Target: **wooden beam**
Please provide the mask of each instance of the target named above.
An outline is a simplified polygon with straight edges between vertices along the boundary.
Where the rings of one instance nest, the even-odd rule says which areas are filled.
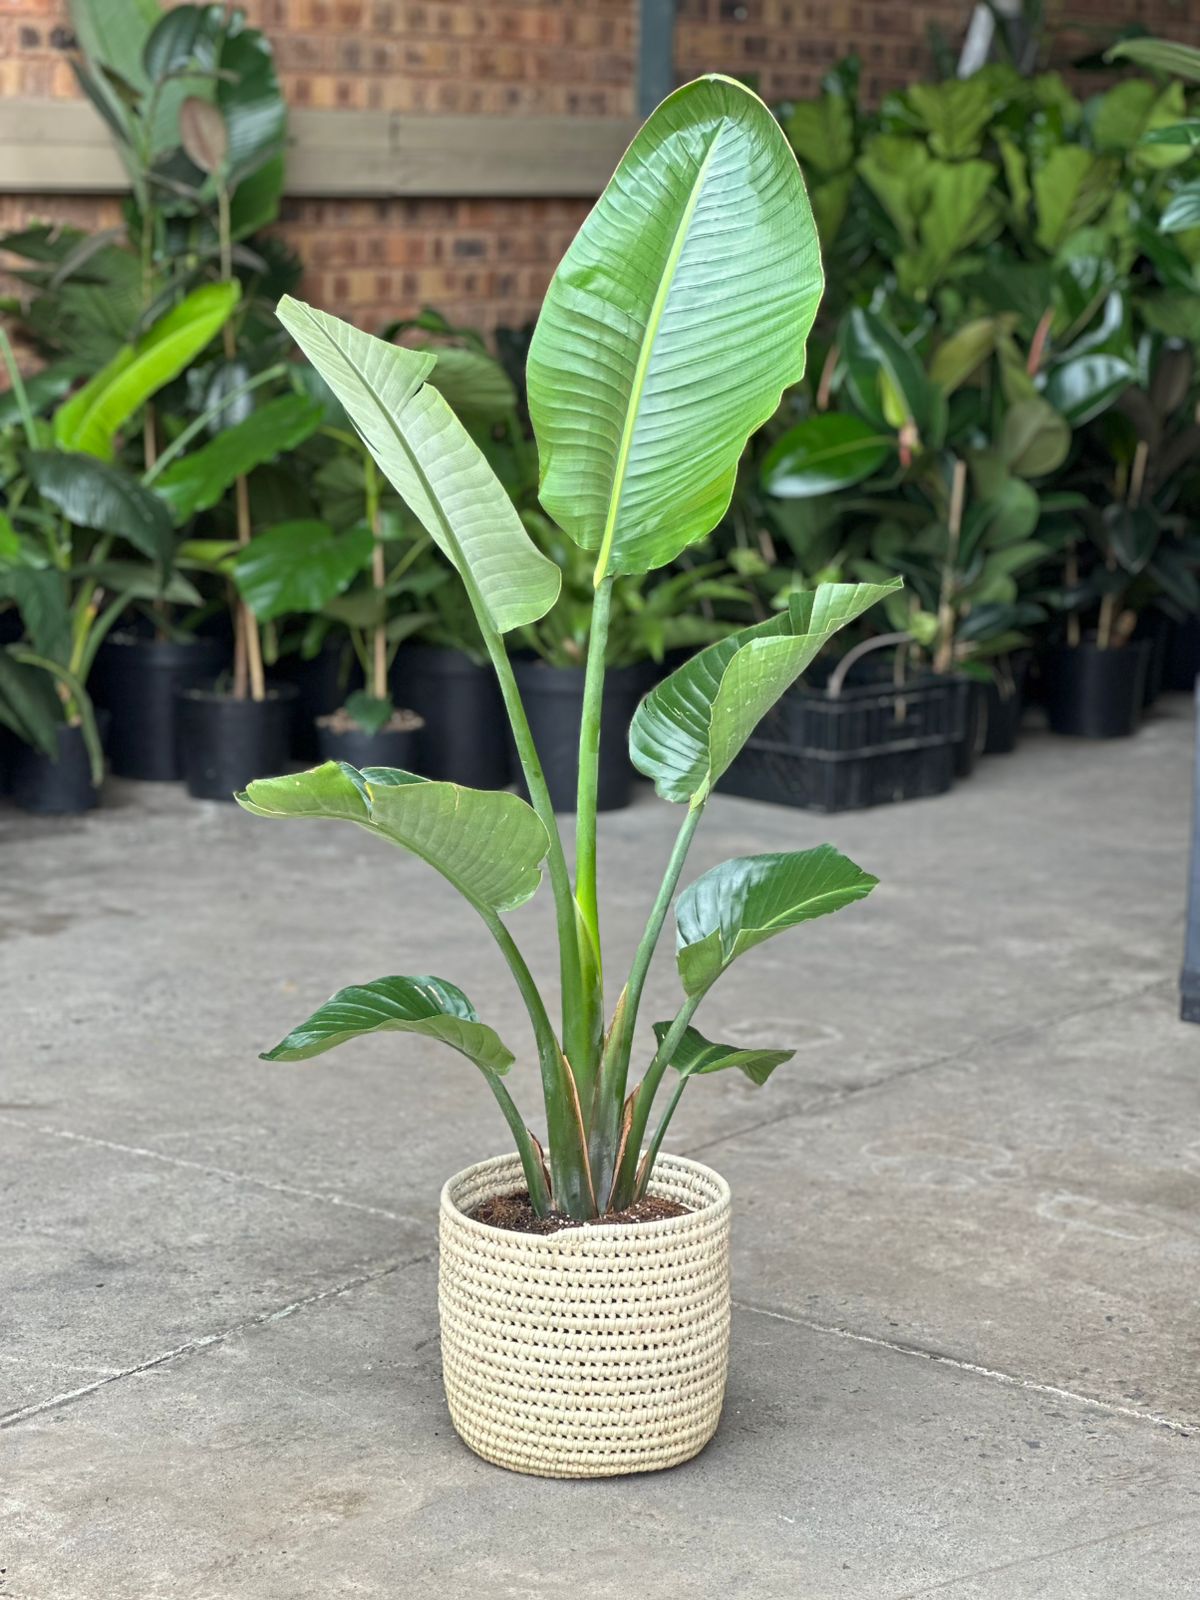
[[[591,197],[599,193],[637,129],[633,119],[588,117],[468,116],[301,110],[290,115],[287,194],[302,197]],[[107,131],[90,104],[83,101],[18,99],[0,102],[0,193],[116,194],[128,190],[126,174]]]

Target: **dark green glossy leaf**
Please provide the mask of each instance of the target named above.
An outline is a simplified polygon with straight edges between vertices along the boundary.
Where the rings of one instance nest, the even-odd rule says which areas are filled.
[[[676,902],[677,962],[684,987],[689,996],[703,993],[739,955],[781,931],[829,913],[866,896],[879,881],[827,844],[810,850],[736,858],[719,865],[687,887]]]
[[[39,493],[74,525],[118,537],[154,560],[164,575],[172,562],[174,551],[174,530],[169,512],[161,499],[121,468],[104,463],[93,456],[62,451],[38,451],[28,457],[29,474]]]
[[[239,593],[262,622],[291,613],[308,613],[320,611],[333,597],[343,592],[370,563],[374,544],[369,529],[361,527],[339,536],[324,521],[304,520],[276,525],[253,538],[237,555],[232,569]]]
[[[893,439],[855,417],[840,412],[813,415],[780,437],[767,452],[761,468],[761,483],[766,492],[785,498],[801,499],[824,495],[852,485],[871,475],[884,463],[893,447]]]
[[[1045,400],[1074,427],[1082,426],[1112,405],[1136,377],[1133,367],[1120,356],[1096,352],[1057,364],[1049,373],[1044,391]]]
[[[914,424],[927,447],[939,445],[945,426],[945,399],[939,388],[928,380],[916,355],[906,346],[894,327],[881,315],[856,306],[847,316],[841,327],[841,348],[852,398],[857,409],[871,421],[895,429],[907,422]]]
[[[898,578],[882,584],[824,584],[815,590],[791,595],[788,611],[709,646],[666,678],[644,698],[634,716],[629,737],[631,757],[636,768],[654,781],[659,795],[676,802],[699,803],[731,763],[767,709],[793,684],[833,634],[902,585]]]
[[[498,791],[481,791],[429,780],[396,769],[368,768],[360,772],[344,763],[330,762],[308,772],[252,782],[236,799],[243,807],[258,816],[328,818],[351,821],[422,857],[476,905],[495,912],[508,911],[530,899],[541,880],[541,863],[550,845],[546,830],[530,806],[514,794]]]
[[[795,1050],[748,1048],[710,1042],[694,1028],[687,1027],[668,1064],[683,1077],[712,1073],[735,1067],[757,1086],[764,1084],[775,1068],[793,1058]],[[652,1025],[660,1047],[670,1029],[671,1023],[660,1022]]]
[[[350,1039],[381,1032],[411,1032],[452,1046],[488,1074],[504,1075],[515,1058],[491,1028],[479,1022],[476,1011],[464,993],[454,985],[434,977],[386,977],[366,984],[347,987],[337,992],[271,1050],[263,1053],[264,1060],[302,1060],[316,1056]]]

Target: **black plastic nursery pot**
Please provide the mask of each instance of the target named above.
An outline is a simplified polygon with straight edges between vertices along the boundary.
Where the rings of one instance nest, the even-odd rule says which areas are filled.
[[[954,771],[957,778],[969,777],[986,745],[988,707],[986,682],[964,676],[956,676],[952,681],[956,698],[957,734],[954,746]]]
[[[957,681],[930,676],[897,686],[871,683],[843,689],[836,698],[803,685],[790,690],[769,714],[717,786],[724,792],[829,814],[942,794],[954,784],[955,746],[961,735]]]
[[[39,815],[79,815],[99,805],[100,790],[93,782],[90,760],[81,729],[63,723],[57,729],[58,759],[54,760],[33,747],[18,741],[9,766],[8,792],[13,802],[27,812]],[[103,744],[109,728],[109,716],[106,710],[96,710],[97,727]]]
[[[986,686],[986,726],[983,750],[984,754],[1008,754],[1015,750],[1025,706],[1025,691],[1030,659],[1027,651],[1008,658],[1007,670],[989,680]]]
[[[93,677],[95,702],[109,711],[112,718],[108,752],[112,772],[118,776],[151,781],[176,781],[184,775],[177,737],[177,696],[180,691],[213,680],[227,663],[230,645],[221,637],[195,637],[182,640],[160,640],[125,631],[111,634],[98,653]]]
[[[578,748],[582,718],[585,669],[554,667],[541,661],[516,661],[513,667],[555,811],[575,811],[578,774]],[[645,665],[609,669],[604,677],[597,796],[597,810],[619,810],[630,803],[634,770],[628,756],[628,733],[633,714],[649,680]],[[513,751],[513,775],[520,787],[524,783]]]
[[[1162,686],[1168,692],[1193,692],[1200,672],[1200,617],[1188,617],[1176,623],[1170,630],[1166,646]]]
[[[345,762],[357,768],[370,767],[391,767],[411,771],[416,770],[419,758],[419,748],[423,724],[403,729],[386,729],[373,733],[355,727],[341,731],[318,724],[315,730],[318,756],[322,762],[331,760]]]
[[[178,708],[179,739],[187,791],[196,799],[229,800],[255,778],[277,775],[288,769],[296,687],[292,684],[271,684],[263,701],[236,699],[210,685],[180,690]]]
[[[292,685],[296,691],[292,706],[291,754],[298,760],[311,762],[320,756],[317,725],[318,719],[332,713],[343,704],[350,684],[349,677],[344,674],[345,653],[341,645],[330,642],[309,659],[296,653],[283,656],[270,668],[272,679],[277,685]]]
[[[1135,642],[1145,641],[1149,646],[1143,693],[1143,707],[1148,708],[1155,703],[1163,689],[1166,659],[1170,635],[1172,629],[1171,620],[1163,611],[1153,608],[1140,614],[1133,636]]]
[[[507,724],[501,697],[490,666],[479,663],[461,652],[438,646],[412,645],[399,651],[389,682],[395,703],[412,709],[425,720],[419,741],[416,770],[426,777],[478,788],[503,788],[509,781]]]
[[[1047,717],[1053,733],[1095,739],[1129,736],[1139,727],[1144,700],[1145,680],[1151,649],[1149,641],[1133,641],[1120,648],[1100,649],[1093,641],[1074,646],[1061,645],[1046,652],[1043,658]]]

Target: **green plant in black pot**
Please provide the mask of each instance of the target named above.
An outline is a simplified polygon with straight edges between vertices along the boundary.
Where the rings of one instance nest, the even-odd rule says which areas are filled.
[[[598,810],[615,810],[629,803],[633,770],[626,749],[629,724],[641,696],[663,672],[668,658],[678,660],[744,626],[749,608],[746,586],[723,561],[715,560],[650,574],[618,577],[614,582],[608,632],[597,797]],[[536,545],[559,566],[563,578],[558,602],[545,616],[519,630],[517,637],[526,654],[513,663],[555,811],[575,810],[578,776],[578,748],[583,712],[590,620],[594,600],[593,561],[544,514],[528,510],[522,518]]]
[[[172,519],[161,497],[111,457],[127,401],[105,373],[57,410],[52,420],[37,418],[5,337],[0,332],[0,353],[6,361],[19,420],[0,435],[0,596],[14,605],[21,618],[22,637],[0,649],[0,721],[23,741],[8,785],[17,803],[34,812],[74,812],[94,806],[103,774],[101,727],[88,688],[99,648],[132,601],[200,603],[194,587],[173,569],[176,551]],[[123,367],[128,387],[148,383],[161,355],[154,329]],[[199,316],[176,318],[176,336],[194,341],[210,337],[221,307],[201,306]],[[177,310],[195,310],[194,297]]]

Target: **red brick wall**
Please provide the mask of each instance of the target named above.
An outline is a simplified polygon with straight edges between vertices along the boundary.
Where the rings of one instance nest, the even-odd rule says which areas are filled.
[[[289,100],[294,106],[452,113],[632,115],[634,107],[637,0],[247,0],[250,17],[271,35]],[[565,200],[327,200],[288,201],[281,229],[306,261],[305,295],[370,327],[433,303],[454,319],[489,328],[533,316],[551,271],[585,212],[584,202]],[[953,45],[959,41],[971,7],[965,0],[678,0],[676,75],[681,81],[710,69],[751,76],[768,101],[813,93],[828,65],[853,47],[863,57],[865,89],[873,99],[928,67],[928,28],[937,24]],[[0,0],[0,93],[16,96],[70,96],[77,91],[62,48],[70,40],[64,0]],[[1200,4],[1182,0],[1079,0],[1060,8],[1062,52],[1078,50],[1092,29],[1100,42],[1129,20],[1200,44]],[[99,225],[116,219],[115,201],[0,195],[0,228],[40,215]]]

